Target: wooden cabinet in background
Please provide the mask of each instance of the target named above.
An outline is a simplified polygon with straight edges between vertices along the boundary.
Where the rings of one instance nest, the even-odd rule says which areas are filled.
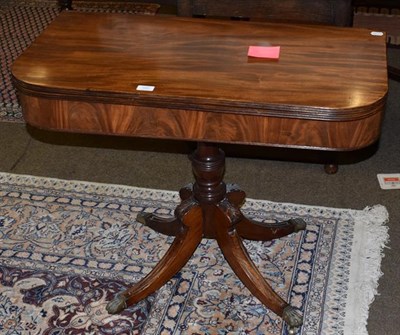
[[[177,0],[177,7],[178,15],[183,16],[224,17],[240,19],[263,20],[286,22],[324,24],[342,26],[350,26],[352,23],[352,17],[353,9],[351,0],[249,0],[237,0],[233,1],[225,0]]]

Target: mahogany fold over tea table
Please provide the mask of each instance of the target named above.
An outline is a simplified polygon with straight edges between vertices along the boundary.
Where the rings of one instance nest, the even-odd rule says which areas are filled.
[[[275,293],[252,262],[241,239],[270,240],[305,229],[305,221],[294,218],[274,224],[254,222],[243,215],[240,209],[246,194],[237,188],[228,190],[223,180],[225,165],[224,154],[217,143],[230,143],[342,151],[356,150],[374,143],[379,137],[387,91],[385,35],[362,29],[193,19],[189,18],[137,16],[124,14],[84,13],[70,11],[61,13],[11,67],[26,121],[34,127],[61,131],[196,141],[199,145],[191,157],[195,181],[193,186],[180,190],[181,200],[173,218],[164,219],[151,215],[142,215],[137,219],[160,233],[176,236],[171,247],[156,266],[145,278],[117,296],[107,306],[109,313],[117,313],[127,306],[136,303],[161,287],[184,266],[204,237],[216,239],[227,261],[251,293],[292,327],[302,325],[301,314]],[[281,46],[279,59],[249,58],[247,54],[249,46]]]

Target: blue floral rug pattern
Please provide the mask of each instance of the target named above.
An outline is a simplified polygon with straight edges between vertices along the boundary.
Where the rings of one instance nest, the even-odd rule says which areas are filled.
[[[148,273],[166,251],[172,240],[154,232],[135,221],[137,214],[144,211],[171,216],[179,198],[175,192],[0,173],[0,334],[101,334],[161,334],[287,334],[288,330],[279,318],[251,295],[234,274],[224,259],[215,241],[204,239],[184,269],[157,292],[146,299],[116,315],[109,315],[105,309],[106,304],[116,294],[139,280]],[[379,273],[381,253],[387,238],[387,214],[385,208],[380,205],[360,211],[313,207],[248,199],[243,208],[245,214],[259,221],[287,219],[294,216],[303,218],[307,223],[307,230],[270,242],[245,241],[250,256],[275,290],[304,314],[304,325],[296,334],[346,334],[350,328],[364,333],[367,315],[363,312],[363,318],[353,319],[359,311],[366,311],[376,290],[377,277],[370,279],[366,273]],[[354,285],[363,285],[366,289],[355,298],[362,304],[351,306]],[[370,251],[360,240],[369,237],[378,245]],[[357,266],[357,277],[352,269],[355,262]],[[370,258],[379,259],[370,264]],[[369,282],[375,283],[370,287],[366,287]]]

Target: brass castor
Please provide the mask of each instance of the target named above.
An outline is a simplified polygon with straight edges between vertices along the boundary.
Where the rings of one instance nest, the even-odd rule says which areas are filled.
[[[288,324],[289,328],[289,334],[295,334],[296,330],[296,328],[300,327],[303,323],[302,317],[298,311],[293,307],[289,305],[287,306],[286,306],[283,312],[282,319]]]

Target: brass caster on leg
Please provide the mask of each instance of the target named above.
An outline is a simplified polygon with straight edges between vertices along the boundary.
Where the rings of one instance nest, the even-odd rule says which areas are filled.
[[[289,327],[289,334],[295,334],[296,328],[300,327],[303,323],[302,317],[298,311],[293,307],[289,305],[284,308],[282,318],[287,324]]]
[[[293,224],[294,224],[294,232],[298,232],[306,229],[306,223],[303,219],[297,218],[293,219],[290,219],[289,222]]]
[[[150,217],[152,215],[148,213],[138,213],[136,219],[137,222],[141,223],[141,224],[146,226],[146,219]]]
[[[106,311],[107,310],[109,314],[116,314],[121,312],[127,307],[126,298],[121,294],[117,294],[114,298],[114,299],[109,302],[106,307]]]

